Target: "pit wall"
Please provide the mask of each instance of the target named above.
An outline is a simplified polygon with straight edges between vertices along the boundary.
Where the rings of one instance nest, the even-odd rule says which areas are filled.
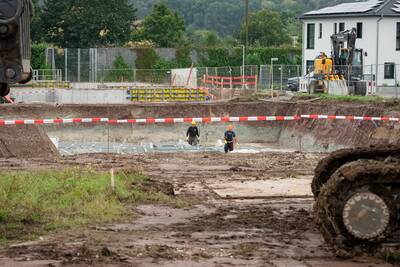
[[[156,118],[171,117],[179,118],[184,117],[256,116],[290,116],[298,114],[343,115],[368,116],[387,116],[400,117],[400,112],[394,107],[352,104],[329,102],[317,104],[305,103],[287,103],[267,102],[231,103],[184,104],[105,105],[101,106],[89,105],[68,105],[64,106],[44,105],[31,105],[3,106],[2,118],[46,118],[103,117],[114,119],[143,118],[152,117]],[[272,142],[277,143],[282,147],[304,151],[331,151],[345,147],[365,146],[377,144],[399,144],[400,124],[391,122],[313,120],[302,120],[293,122],[252,122],[236,124],[240,141],[250,143]],[[51,136],[57,136],[62,140],[76,140],[122,142],[144,143],[149,141],[158,142],[175,142],[185,138],[185,134],[188,124],[165,125],[125,125],[117,126],[76,124],[64,126],[43,126],[44,130]],[[200,126],[204,141],[212,143],[221,138],[227,124],[205,124]]]

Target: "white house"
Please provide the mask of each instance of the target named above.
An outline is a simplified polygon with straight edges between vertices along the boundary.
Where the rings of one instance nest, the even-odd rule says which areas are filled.
[[[371,74],[370,77],[374,76],[378,85],[387,85],[392,86],[400,81],[400,0],[370,0],[359,2],[341,4],[334,6],[308,12],[304,14],[301,18],[303,22],[303,71],[306,72],[308,66],[312,65],[315,58],[321,52],[331,55],[331,42],[330,38],[332,34],[345,30],[349,30],[353,28],[357,28],[357,40],[356,47],[363,50],[366,55],[364,58],[364,74]]]

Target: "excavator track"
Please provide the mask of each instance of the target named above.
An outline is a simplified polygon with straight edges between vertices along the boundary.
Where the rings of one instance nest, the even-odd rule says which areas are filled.
[[[337,169],[321,190],[316,202],[314,209],[314,217],[326,242],[335,250],[337,255],[341,257],[352,257],[360,253],[373,253],[379,248],[381,243],[392,235],[397,227],[398,214],[394,196],[389,190],[395,184],[400,184],[400,169],[397,162],[369,160],[362,160],[354,161],[346,164]]]
[[[362,159],[379,160],[383,160],[389,157],[400,157],[400,146],[381,146],[377,147],[372,147],[349,149],[345,149],[334,152],[330,155],[324,159],[317,165],[314,178],[312,182],[312,191],[316,199],[318,197],[322,187],[339,168],[344,164]]]

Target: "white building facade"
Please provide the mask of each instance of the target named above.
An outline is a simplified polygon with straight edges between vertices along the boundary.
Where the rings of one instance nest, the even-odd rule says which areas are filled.
[[[363,49],[364,57],[364,74],[374,78],[378,86],[386,85],[389,86],[396,86],[400,81],[400,0],[369,0],[371,1],[343,4],[306,13],[302,16],[303,26],[303,73],[307,73],[308,69],[313,66],[314,60],[320,52],[324,52],[328,55],[331,55],[331,36],[336,33],[346,30],[357,29],[357,36],[356,49]]]

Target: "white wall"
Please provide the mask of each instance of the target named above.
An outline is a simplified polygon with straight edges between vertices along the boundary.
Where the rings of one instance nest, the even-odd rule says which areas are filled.
[[[395,85],[395,79],[384,79],[384,63],[393,63],[400,64],[400,51],[396,51],[396,23],[400,22],[400,18],[384,18],[378,23],[379,17],[374,18],[358,18],[316,19],[305,19],[303,25],[303,73],[306,73],[306,64],[307,60],[314,60],[317,55],[321,52],[326,52],[329,56],[331,53],[331,44],[330,37],[334,32],[334,23],[337,23],[339,29],[339,23],[344,21],[346,30],[355,27],[359,21],[363,23],[363,39],[357,39],[356,46],[368,53],[364,63],[366,66],[365,73],[372,73],[376,75],[378,85],[385,84],[391,86]],[[315,23],[315,49],[307,49],[307,24]],[[323,32],[322,39],[319,39],[319,25],[321,22],[323,26]],[[400,65],[396,69],[397,81],[400,81]],[[379,39],[378,36],[378,24],[379,26]],[[377,52],[377,44],[379,48]],[[369,65],[376,65],[372,67]]]
[[[397,81],[400,81],[400,55],[400,51],[396,51],[396,28],[398,21],[400,24],[400,17],[396,18],[385,18],[380,22],[379,47],[379,65],[377,75],[378,80],[378,84],[386,84],[390,86],[396,85],[394,79],[387,80],[389,79],[384,79],[384,63],[395,63],[399,66],[397,66]]]
[[[132,102],[127,97],[128,95],[126,90],[118,89],[109,89],[105,90],[93,89],[59,89],[53,90],[45,89],[17,88],[11,88],[11,95],[15,100],[16,103],[48,103],[71,104],[126,104]]]
[[[378,18],[339,18],[335,19],[329,18],[326,19],[307,19],[303,21],[303,70],[305,73],[306,64],[307,60],[314,60],[320,52],[324,52],[328,55],[331,55],[331,41],[330,37],[334,34],[334,23],[337,23],[337,28],[339,32],[339,23],[344,22],[346,31],[352,28],[356,28],[358,21],[363,23],[363,39],[357,39],[356,48],[362,49],[369,54],[365,59],[365,65],[376,64],[376,50],[377,44],[376,40],[377,34],[377,22]],[[314,23],[315,25],[315,49],[307,49],[307,24]],[[322,35],[322,39],[319,39],[319,24],[322,23],[323,28]]]

